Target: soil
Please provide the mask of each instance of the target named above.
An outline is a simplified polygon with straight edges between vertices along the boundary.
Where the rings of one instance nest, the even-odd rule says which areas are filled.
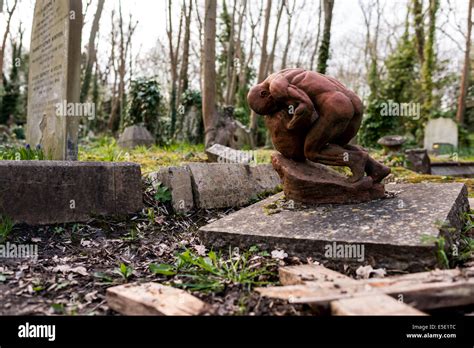
[[[15,226],[6,242],[20,244],[34,244],[38,246],[38,259],[4,259],[0,265],[0,315],[118,315],[106,305],[105,292],[108,287],[123,284],[126,280],[116,271],[122,263],[130,266],[134,271],[128,282],[141,282],[154,281],[166,284],[170,283],[170,277],[152,274],[149,270],[150,263],[163,263],[172,264],[175,260],[175,254],[186,249],[197,250],[202,246],[196,234],[196,230],[209,221],[233,212],[236,209],[220,210],[200,210],[184,215],[173,214],[168,205],[155,202],[148,188],[144,195],[146,208],[140,213],[132,216],[110,219],[98,218],[92,219],[86,223],[49,226]],[[289,304],[283,301],[262,298],[252,289],[236,284],[225,284],[224,290],[217,293],[195,291],[191,293],[210,304],[214,314],[223,315],[308,315],[313,314],[308,306]],[[274,264],[270,281],[277,283],[277,266],[270,256],[263,257],[257,262],[268,262]],[[299,263],[298,259],[279,261],[280,265]],[[151,224],[147,209],[153,209],[154,220]],[[138,231],[131,235],[130,230]]]

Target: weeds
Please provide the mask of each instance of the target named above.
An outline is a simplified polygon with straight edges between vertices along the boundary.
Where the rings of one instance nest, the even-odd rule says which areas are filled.
[[[155,190],[155,194],[154,196],[155,200],[161,203],[167,203],[171,201],[172,199],[171,193],[167,187],[163,186],[164,185],[160,182],[159,182],[156,187]]]
[[[0,160],[43,160],[47,159],[42,149],[38,146],[35,148],[31,148],[31,146],[27,144],[27,145],[23,147],[7,146],[0,146]]]
[[[133,274],[133,268],[123,263],[121,263],[119,267],[113,272],[119,275],[120,275],[127,283],[129,279]]]
[[[7,216],[1,215],[0,216],[0,243],[4,243],[7,239],[13,229],[14,225],[13,220]]]
[[[423,235],[425,236],[422,236],[422,242],[425,243],[432,243],[436,244],[437,247],[436,254],[438,262],[439,265],[444,268],[449,268],[450,262],[445,250],[446,242],[444,236],[436,237],[431,236],[427,235]]]
[[[204,256],[200,256],[195,254],[188,249],[177,255],[176,260],[174,264],[152,264],[149,268],[152,273],[167,276],[175,276],[173,283],[174,286],[197,291],[207,291],[218,292],[223,291],[227,285],[240,285],[249,290],[255,286],[260,286],[272,283],[271,279],[276,276],[276,272],[274,268],[276,264],[274,261],[264,260],[256,247],[252,247],[247,251],[240,254],[237,248],[233,250],[229,249],[228,255],[211,251]]]

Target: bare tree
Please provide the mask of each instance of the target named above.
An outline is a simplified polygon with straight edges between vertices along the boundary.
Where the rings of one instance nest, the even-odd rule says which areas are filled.
[[[326,72],[327,66],[327,62],[329,58],[330,46],[331,27],[332,19],[333,12],[334,0],[323,0],[324,18],[324,25],[323,36],[321,44],[319,51],[318,62],[318,71],[323,74],[327,73]]]
[[[318,11],[318,27],[316,36],[316,40],[311,57],[310,70],[313,70],[314,68],[315,59],[316,57],[319,46],[320,36],[322,17],[322,6],[321,1],[319,2]]]
[[[231,105],[231,102],[233,91],[231,90],[232,86],[232,80],[233,70],[235,70],[234,64],[235,52],[235,21],[237,6],[237,0],[234,0],[234,2],[231,19],[230,28],[228,47],[227,51],[226,64],[226,88],[224,100],[226,105]]]
[[[182,93],[188,89],[189,82],[188,71],[189,63],[190,47],[191,25],[191,16],[193,7],[192,4],[192,0],[189,0],[188,8],[186,13],[186,4],[185,0],[183,0],[183,4],[185,20],[185,27],[183,43],[183,47],[182,58],[179,77],[178,102],[179,103]]]
[[[6,10],[7,18],[5,30],[2,41],[2,44],[0,48],[0,89],[3,85],[3,74],[4,58],[6,46],[7,39],[9,34],[10,34],[10,27],[12,18],[18,3],[18,0],[14,0],[13,4],[11,8],[9,6],[7,1],[6,4]]]
[[[173,38],[172,7],[172,0],[168,0],[168,5],[167,9],[168,13],[167,20],[167,32],[169,47],[170,69],[171,73],[170,92],[170,98],[169,102],[171,117],[171,127],[170,131],[172,135],[174,134],[176,125],[177,111],[177,97],[178,75],[178,60],[180,47],[182,26],[185,9],[182,7],[180,16],[179,27],[176,41],[176,46],[175,46]]]
[[[203,39],[203,23],[201,17],[201,16],[198,5],[198,0],[195,0],[195,10],[198,27],[199,39],[199,70],[200,86],[202,91],[203,89],[203,75],[204,55],[204,51],[203,46],[204,48]]]
[[[295,12],[296,0],[293,0],[293,4],[291,8],[291,10],[288,4],[288,0],[285,0],[285,4],[287,16],[287,40],[282,57],[281,68],[282,69],[286,68],[287,64],[288,55],[290,47],[292,40],[292,22],[293,16]]]
[[[234,58],[234,63],[238,59],[238,65],[239,69],[236,68],[234,64],[234,68],[232,74],[230,89],[231,92],[229,96],[228,105],[235,105],[235,93],[237,81],[237,70],[239,70],[239,82],[244,84],[239,86],[245,86],[246,72],[246,67],[244,61],[244,57],[241,38],[242,34],[243,22],[247,5],[247,0],[242,0],[240,9],[239,14],[238,28],[237,33],[236,50],[236,54]]]
[[[467,92],[469,87],[470,59],[471,42],[472,22],[472,13],[474,2],[473,0],[469,0],[468,9],[467,30],[466,43],[464,64],[461,78],[460,93],[458,101],[458,107],[457,111],[456,118],[459,124],[464,124],[466,106]]]
[[[90,87],[92,73],[92,69],[96,59],[96,49],[95,42],[97,34],[99,30],[99,23],[104,6],[105,0],[99,0],[98,3],[97,8],[92,25],[88,45],[88,49],[86,66],[84,76],[84,80],[81,89],[80,101],[83,102],[87,99],[88,92]]]
[[[423,14],[423,5],[422,0],[413,0],[413,5],[412,3],[413,9],[414,22],[415,34],[415,38],[419,60],[423,65],[424,59],[424,49],[425,39],[424,35]]]
[[[366,34],[364,50],[365,70],[369,71],[371,64],[377,64],[379,34],[380,30],[380,25],[382,13],[382,8],[380,5],[380,0],[365,1],[359,0],[359,4],[362,12],[366,29]],[[375,26],[376,27],[372,28],[373,11],[374,7],[376,14],[375,22]],[[371,33],[373,32],[373,38]]]
[[[257,82],[262,82],[265,78],[265,71],[267,63],[268,56],[267,49],[268,35],[269,25],[271,14],[272,0],[267,0],[262,38],[261,51],[260,61],[258,74],[257,78]],[[258,115],[252,110],[250,120],[250,129],[253,142],[253,147],[257,146],[257,136],[258,118],[257,120]]]
[[[275,27],[273,40],[272,47],[269,57],[268,57],[265,69],[265,75],[268,75],[268,73],[273,72],[274,66],[274,62],[276,45],[278,40],[278,34],[280,23],[285,1],[281,0],[280,6],[277,15],[277,21]]]
[[[205,0],[204,36],[204,41],[203,52],[204,56],[203,63],[203,82],[202,105],[202,109],[205,137],[205,146],[208,147],[212,144],[216,136],[216,108],[215,104],[216,88],[216,71],[215,67],[216,53],[216,19],[217,5],[216,0]]]
[[[127,31],[125,31],[125,22],[124,24],[121,2],[120,0],[119,3],[118,34],[114,23],[112,26],[112,43],[114,71],[115,74],[114,79],[111,114],[108,124],[108,128],[114,133],[119,127],[120,123],[124,111],[125,91],[127,68],[127,58],[131,43],[132,37],[138,23],[138,21],[134,23],[133,22],[131,14],[129,16],[129,21]],[[118,45],[119,53],[117,67],[115,64],[115,53],[116,45]],[[114,14],[112,11],[112,19],[114,19]],[[116,41],[118,35],[118,44]]]

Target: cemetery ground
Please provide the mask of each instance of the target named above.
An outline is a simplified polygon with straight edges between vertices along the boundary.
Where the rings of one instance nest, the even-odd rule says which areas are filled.
[[[114,315],[118,314],[107,306],[106,289],[115,285],[136,282],[155,282],[185,290],[210,305],[209,313],[220,315],[315,315],[314,308],[304,304],[294,304],[282,299],[274,299],[261,296],[254,288],[280,285],[278,267],[319,262],[347,276],[356,278],[356,267],[339,263],[331,264],[324,260],[302,259],[286,254],[284,250],[259,250],[256,246],[245,249],[230,248],[223,250],[213,250],[205,247],[196,233],[198,228],[238,210],[242,208],[214,209],[198,209],[185,213],[173,213],[168,190],[162,187],[154,188],[145,175],[163,166],[178,165],[189,162],[205,162],[207,158],[203,147],[180,144],[167,146],[139,147],[129,151],[120,149],[111,137],[82,142],[79,153],[81,161],[129,161],[138,163],[142,166],[144,207],[142,211],[134,215],[109,218],[94,217],[87,222],[35,227],[23,225],[12,225],[8,218],[2,217],[0,232],[1,243],[34,244],[38,246],[38,260],[5,260],[0,267],[0,315]],[[401,167],[402,158],[374,153],[375,157],[392,166],[391,182],[402,183],[440,182],[461,182],[467,184],[469,197],[474,197],[474,179],[421,175]],[[464,215],[463,247],[457,258],[449,259],[448,268],[474,266],[474,211]],[[272,150],[257,150],[256,155],[259,163],[269,163]],[[17,150],[12,148],[2,148],[2,159],[10,159]],[[397,275],[405,273],[392,268],[387,275]],[[462,308],[462,313],[473,313],[474,307]],[[264,194],[253,198],[249,204],[264,198]],[[472,159],[465,155],[460,161]]]

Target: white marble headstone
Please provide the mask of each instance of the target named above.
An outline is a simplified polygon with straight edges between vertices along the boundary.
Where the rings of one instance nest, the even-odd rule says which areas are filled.
[[[427,125],[425,129],[424,140],[424,148],[430,151],[433,150],[433,144],[438,143],[445,143],[452,144],[456,149],[458,146],[458,125],[452,119],[444,118],[438,118],[436,119],[429,120]]]

